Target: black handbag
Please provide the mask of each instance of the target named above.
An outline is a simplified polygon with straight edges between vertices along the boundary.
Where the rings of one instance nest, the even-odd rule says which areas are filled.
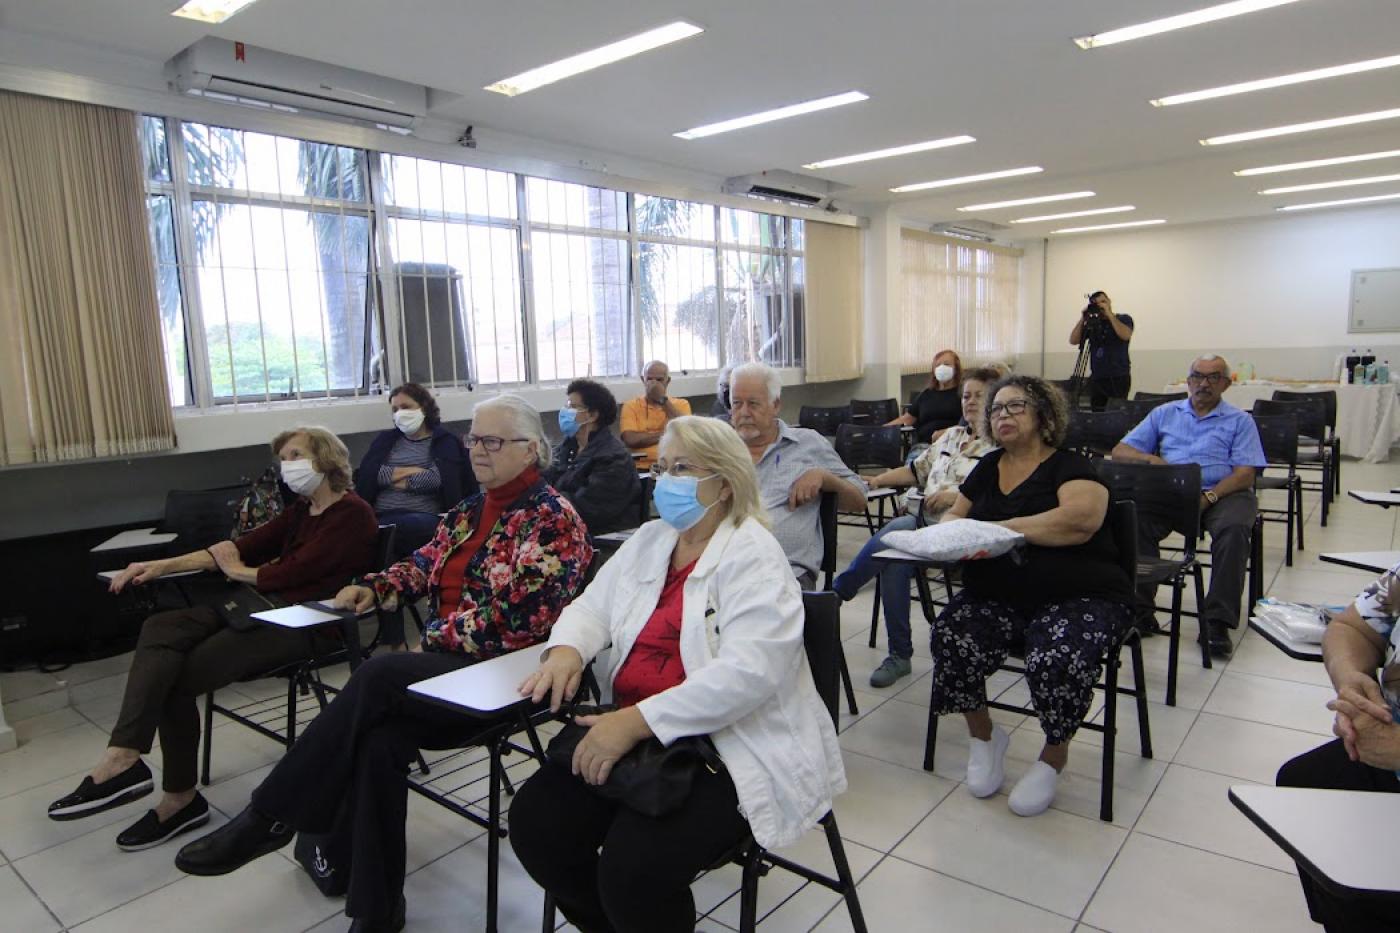
[[[247,631],[264,627],[262,623],[250,617],[255,613],[288,606],[286,602],[271,594],[265,594],[248,584],[236,584],[222,595],[213,605],[228,626],[236,631]]]
[[[654,737],[640,743],[615,763],[605,784],[588,786],[599,796],[622,803],[640,814],[651,817],[662,816],[680,807],[689,795],[695,775],[703,768],[717,774],[724,766],[710,739],[705,735],[680,738],[667,747]],[[550,742],[546,750],[546,759],[556,766],[571,770],[575,749],[590,728],[573,722],[574,717],[596,715],[615,711],[615,705],[593,706],[577,705],[572,710],[570,719]]]
[[[323,895],[330,897],[341,897],[348,891],[350,858],[350,841],[345,833],[334,830],[328,833],[299,832],[294,848],[294,858],[303,868]]]

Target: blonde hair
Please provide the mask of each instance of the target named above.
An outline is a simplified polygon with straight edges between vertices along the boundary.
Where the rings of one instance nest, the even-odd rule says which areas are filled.
[[[349,452],[344,443],[331,430],[318,426],[299,426],[279,433],[273,440],[271,446],[274,455],[280,455],[280,451],[294,436],[301,434],[306,436],[312,464],[315,470],[324,475],[332,491],[340,492],[350,488],[352,479]]]
[[[714,472],[730,487],[732,500],[728,517],[736,527],[752,516],[767,528],[771,524],[760,502],[757,474],[748,450],[739,436],[729,424],[715,419],[696,416],[683,416],[672,420],[667,425],[662,438],[671,437],[683,445],[692,465]]]

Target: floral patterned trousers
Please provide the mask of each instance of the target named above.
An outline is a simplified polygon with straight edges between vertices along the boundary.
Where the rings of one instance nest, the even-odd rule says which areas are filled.
[[[967,713],[986,706],[986,680],[1002,666],[1010,650],[1023,643],[1026,675],[1034,707],[1049,744],[1069,742],[1087,714],[1106,654],[1116,634],[1131,624],[1132,612],[1127,604],[1096,598],[1074,598],[1048,602],[1026,609],[993,599],[971,596],[964,591],[954,596],[932,629],[931,650],[933,661],[932,707],[940,714]]]

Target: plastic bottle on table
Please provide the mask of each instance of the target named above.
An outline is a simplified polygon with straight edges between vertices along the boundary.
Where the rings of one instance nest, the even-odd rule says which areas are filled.
[[[1379,384],[1390,384],[1390,370],[1388,360],[1383,360],[1378,369],[1378,380]]]
[[[1361,385],[1365,383],[1365,366],[1357,361],[1351,373],[1352,377],[1351,380],[1352,384]]]

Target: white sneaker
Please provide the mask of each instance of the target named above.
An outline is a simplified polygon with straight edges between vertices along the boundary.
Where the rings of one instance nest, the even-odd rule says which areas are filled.
[[[1004,757],[1009,744],[1009,736],[998,726],[994,726],[990,740],[971,738],[966,781],[969,790],[975,797],[984,798],[997,793],[1004,780]]]
[[[1043,761],[1036,761],[1016,784],[1009,797],[1009,807],[1016,814],[1025,817],[1038,815],[1048,809],[1055,796],[1058,773],[1055,768]]]

